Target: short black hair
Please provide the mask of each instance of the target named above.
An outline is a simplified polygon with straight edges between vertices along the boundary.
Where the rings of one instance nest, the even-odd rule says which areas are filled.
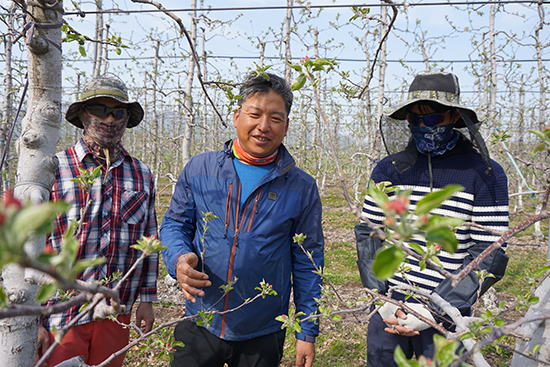
[[[287,115],[289,115],[292,106],[293,98],[293,93],[288,83],[282,78],[276,75],[269,73],[264,74],[268,76],[254,74],[250,75],[241,86],[239,93],[242,98],[238,100],[238,105],[241,106],[244,101],[245,101],[252,95],[259,92],[267,92],[272,90],[281,96],[285,104]]]

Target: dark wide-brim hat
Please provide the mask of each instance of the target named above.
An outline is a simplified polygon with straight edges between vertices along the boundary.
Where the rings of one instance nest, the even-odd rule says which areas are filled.
[[[120,79],[103,76],[92,79],[85,84],[81,93],[80,100],[71,104],[68,109],[65,116],[66,120],[78,128],[84,128],[80,118],[82,106],[85,102],[95,98],[105,97],[110,98],[127,105],[129,116],[127,128],[132,128],[138,125],[142,120],[144,116],[144,110],[138,102],[129,102],[127,87]]]
[[[458,78],[453,73],[435,72],[430,72],[417,75],[409,87],[408,97],[406,101],[398,105],[389,113],[389,117],[399,120],[406,120],[410,107],[417,102],[434,102],[442,105],[456,108],[467,114],[475,125],[480,122],[475,112],[470,108],[460,105],[459,99],[460,95],[460,88]],[[456,122],[455,127],[459,128],[466,127],[462,117]]]

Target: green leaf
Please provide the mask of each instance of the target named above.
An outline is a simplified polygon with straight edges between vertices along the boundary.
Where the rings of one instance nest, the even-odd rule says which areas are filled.
[[[323,66],[326,65],[335,65],[338,63],[333,60],[330,60],[322,58],[318,58],[313,61],[314,66],[315,65]]]
[[[15,218],[10,229],[15,235],[18,243],[25,242],[31,232],[35,232],[37,234],[45,234],[50,233],[53,221],[58,214],[65,212],[69,208],[70,204],[63,202],[48,202],[37,205],[33,205],[27,206],[18,213]]]
[[[437,365],[441,367],[446,367],[451,365],[455,358],[455,352],[459,345],[459,343],[446,340],[448,344],[444,345],[440,350],[438,354],[438,361]]]
[[[458,241],[453,233],[450,229],[446,228],[439,228],[434,230],[433,230],[426,233],[426,240],[429,241],[440,244],[444,250],[450,253],[454,253],[456,250],[458,245]]]
[[[380,250],[377,252],[373,266],[373,272],[378,279],[385,280],[393,276],[396,270],[404,259],[404,255],[402,250],[396,246],[390,246],[390,247]]]
[[[541,349],[541,345],[539,344],[535,345],[532,349],[533,354],[539,353],[537,352]]]
[[[419,255],[423,255],[425,252],[421,247],[421,246],[416,243],[412,242],[413,243],[409,243],[409,246],[416,251]]]
[[[340,321],[341,317],[340,315],[336,314],[331,316],[331,320],[335,322]]]
[[[83,46],[79,46],[79,49],[78,47],[79,53],[82,54],[80,55],[84,57],[86,56],[86,52],[84,47]]]
[[[397,347],[394,352],[394,359],[400,367],[413,367],[413,365],[407,360],[406,356],[400,346],[397,346]]]
[[[543,133],[537,130],[530,129],[529,132],[533,133],[534,134],[538,137],[544,142],[549,142],[549,138]]]
[[[426,269],[426,262],[423,260],[422,259],[419,263],[420,271],[422,271]]]
[[[49,283],[51,284],[46,284],[41,287],[38,292],[36,296],[36,302],[39,304],[45,303],[48,300],[54,295],[57,290],[57,284],[55,283]]]
[[[300,73],[302,73],[302,66],[298,64],[291,64],[290,67],[295,70],[299,72]]]
[[[292,83],[291,88],[292,91],[295,91],[301,89],[305,84],[307,80],[306,76],[304,74],[300,74]]]
[[[376,205],[382,209],[384,209],[384,204],[389,201],[389,200],[386,194],[378,188],[376,184],[371,180],[368,186],[367,191],[368,195],[375,201]]]
[[[6,294],[5,293],[3,288],[1,286],[0,289],[0,308],[4,308],[8,306],[8,299]]]
[[[426,195],[424,198],[417,202],[417,207],[416,211],[418,215],[427,214],[433,209],[440,206],[444,201],[452,197],[456,192],[464,190],[464,187],[460,185],[449,185],[440,190]]]
[[[537,305],[535,304],[539,303],[539,297],[531,297],[528,299],[528,303],[531,305]]]
[[[475,335],[471,332],[468,332],[464,334],[460,337],[460,340],[464,340],[469,338],[473,338],[474,336]]]
[[[547,146],[545,143],[541,143],[539,144],[535,147],[533,151],[534,153],[538,153],[538,152],[546,150]]]
[[[430,260],[442,268],[444,268],[443,264],[441,262],[438,257],[434,255],[435,256],[432,256],[428,259]]]
[[[424,231],[434,230],[435,229],[445,227],[458,227],[464,223],[464,220],[462,219],[450,217],[444,217],[436,215],[430,218],[427,224],[423,227]]]
[[[101,257],[95,257],[97,258],[82,260],[78,261],[74,266],[72,270],[72,274],[76,276],[76,275],[80,273],[89,267],[94,267],[99,265],[105,262],[106,260],[105,258]]]

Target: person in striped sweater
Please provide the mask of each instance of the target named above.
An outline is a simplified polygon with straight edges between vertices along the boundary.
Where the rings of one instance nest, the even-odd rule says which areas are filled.
[[[458,218],[484,226],[487,230],[464,225],[457,229],[456,236],[459,242],[457,251],[451,254],[442,249],[438,257],[445,270],[456,274],[499,237],[494,231],[505,231],[508,227],[508,201],[507,178],[501,166],[490,158],[483,140],[478,131],[479,119],[474,111],[459,104],[460,89],[457,76],[450,73],[436,72],[417,75],[409,87],[408,99],[380,119],[380,127],[388,156],[381,160],[372,171],[371,179],[376,183],[387,181],[401,190],[411,190],[410,207],[415,208],[416,202],[429,193],[451,184],[463,185],[464,190],[456,194],[439,208],[433,210],[432,214]],[[382,226],[385,218],[383,211],[368,194],[363,202],[362,221],[355,229],[357,241],[358,265],[364,286],[385,293],[390,286],[413,285],[422,290],[437,293],[464,315],[469,315],[471,307],[477,299],[480,283],[473,272],[455,288],[451,287],[449,280],[430,268],[421,271],[418,260],[409,256],[406,260],[410,271],[403,274],[397,273],[386,282],[376,279],[371,270],[376,252],[382,245],[379,239],[370,236],[372,231],[367,222]],[[367,339],[368,366],[397,366],[393,358],[395,347],[400,346],[408,358],[423,356],[432,359],[434,352],[433,336],[438,332],[427,324],[387,302],[370,320]],[[485,269],[496,277],[486,279],[481,286],[481,294],[503,276],[508,259],[504,252],[505,245],[480,264],[478,270]],[[431,313],[411,298],[406,300],[404,293],[392,292],[392,297],[405,302],[428,317],[448,327],[452,327],[450,319],[433,308]],[[427,242],[421,234],[413,238],[425,251]]]

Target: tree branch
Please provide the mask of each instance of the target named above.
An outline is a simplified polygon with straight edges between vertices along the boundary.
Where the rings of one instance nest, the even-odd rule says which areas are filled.
[[[461,271],[452,277],[452,286],[455,287],[472,271],[478,267],[488,256],[499,248],[510,238],[516,234],[521,232],[535,223],[544,219],[550,218],[550,212],[542,209],[540,213],[529,218],[515,227],[507,231],[496,241],[487,248]],[[550,186],[549,186],[545,195],[545,201],[543,201],[543,206],[547,201],[550,191]]]
[[[185,28],[181,19],[173,13],[164,8],[162,4],[156,1],[152,0],[130,0],[135,3],[149,4],[154,6],[158,9],[162,11],[176,22],[180,28],[180,34],[182,34],[185,32]]]
[[[384,43],[390,33],[393,26],[397,18],[398,12],[397,8],[391,0],[382,0],[388,4],[390,4],[393,12],[393,16],[390,22],[386,31],[382,37],[379,46],[376,51],[373,61],[373,64],[371,68],[370,73],[365,86],[360,93],[357,98],[361,99],[363,95],[368,88],[370,83],[373,78],[374,74],[374,67],[378,58],[379,53],[380,53]]]

